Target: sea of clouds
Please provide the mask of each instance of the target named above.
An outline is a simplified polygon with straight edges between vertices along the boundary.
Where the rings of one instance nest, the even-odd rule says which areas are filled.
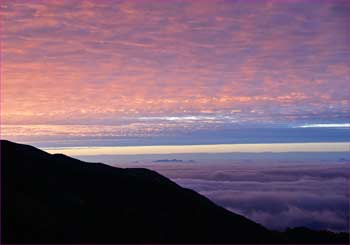
[[[309,153],[275,153],[243,154],[238,153],[228,154],[184,154],[162,155],[116,156],[98,156],[78,157],[83,160],[104,162],[119,167],[143,167],[152,169],[169,178],[184,187],[192,189],[207,197],[219,205],[253,220],[269,228],[277,230],[283,230],[289,227],[297,227],[302,226],[320,230],[349,231],[350,187],[350,159],[347,152],[331,153]]]
[[[266,161],[258,164],[251,162],[218,163],[208,164],[181,162],[164,162],[145,166],[153,169],[170,178],[181,186],[195,190],[204,195],[216,203],[234,212],[245,216],[272,229],[283,230],[289,227],[303,226],[320,230],[325,229],[335,231],[349,231],[349,208],[350,164],[346,162],[324,163],[307,162],[303,163],[278,162],[270,163]]]

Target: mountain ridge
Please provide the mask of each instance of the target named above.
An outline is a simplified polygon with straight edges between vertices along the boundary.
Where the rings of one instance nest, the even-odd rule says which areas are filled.
[[[122,169],[99,163],[87,163],[62,154],[50,154],[34,147],[1,140],[2,231],[2,241],[6,243],[293,243],[297,242],[312,243],[346,243],[347,233],[318,232],[307,229],[302,230],[290,229],[283,233],[272,231],[240,215],[231,212],[217,205],[205,197],[192,190],[183,188],[155,171],[141,168],[131,169]]]

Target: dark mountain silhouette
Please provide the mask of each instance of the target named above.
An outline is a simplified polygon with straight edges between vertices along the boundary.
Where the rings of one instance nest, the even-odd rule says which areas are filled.
[[[2,196],[1,215],[1,235],[2,243],[279,243],[283,242],[330,243],[347,243],[348,235],[344,233],[318,232],[306,229],[291,229],[284,233],[271,231],[256,223],[216,205],[206,198],[191,190],[183,188],[154,171],[143,169],[121,169],[98,163],[87,163],[59,154],[49,154],[33,147],[1,140],[1,192]]]

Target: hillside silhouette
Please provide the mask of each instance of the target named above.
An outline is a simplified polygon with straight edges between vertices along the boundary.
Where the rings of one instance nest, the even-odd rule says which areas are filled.
[[[1,235],[2,243],[348,243],[349,235],[345,233],[335,233],[324,231],[314,231],[304,228],[290,229],[285,232],[272,231],[242,216],[231,212],[215,204],[205,197],[189,189],[185,189],[163,176],[151,170],[138,168],[128,169],[117,168],[100,163],[88,163],[60,154],[50,154],[28,145],[24,145],[2,140],[1,145],[1,182],[2,206]]]

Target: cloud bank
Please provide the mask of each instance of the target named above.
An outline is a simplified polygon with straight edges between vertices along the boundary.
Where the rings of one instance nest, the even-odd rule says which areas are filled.
[[[348,231],[349,207],[350,166],[348,162],[344,163],[329,162],[325,163],[309,162],[284,163],[276,161],[262,163],[257,161],[233,163],[191,164],[179,164],[156,166],[147,165],[172,179],[181,185],[195,190],[206,196],[218,204],[232,211],[243,215],[272,229],[283,230],[289,227],[305,226],[315,229],[326,229],[336,231]]]

